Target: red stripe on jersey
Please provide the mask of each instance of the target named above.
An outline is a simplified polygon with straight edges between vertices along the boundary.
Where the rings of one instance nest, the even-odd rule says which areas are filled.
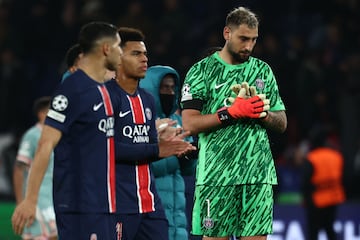
[[[108,195],[109,211],[112,213],[116,211],[116,202],[115,169],[115,150],[114,137],[110,135],[107,139],[107,157],[108,155],[107,162],[107,183]],[[113,118],[113,109],[109,94],[105,86],[103,84],[102,86],[98,86],[98,88],[102,96],[106,115]]]
[[[150,189],[151,178],[150,173],[149,164],[142,164],[136,166],[136,172],[137,188],[137,192],[139,204],[139,212],[142,213],[152,212],[155,211],[154,202],[154,196]]]
[[[105,111],[107,116],[113,115],[113,109],[109,94],[105,86],[103,84],[102,86],[98,86],[98,87],[100,91],[101,92],[105,107]]]
[[[146,120],[145,121],[145,116],[142,103],[141,97],[139,95],[132,97],[133,96],[128,96],[128,97],[132,111],[133,116],[133,120],[135,124],[144,124]]]
[[[151,177],[150,173],[149,164],[136,165],[136,175],[137,191],[139,211],[140,213],[144,213],[151,212],[155,211],[154,196],[150,189],[151,181]],[[129,100],[132,112],[134,124],[144,124],[146,121],[141,97],[138,95],[133,97],[127,96]]]

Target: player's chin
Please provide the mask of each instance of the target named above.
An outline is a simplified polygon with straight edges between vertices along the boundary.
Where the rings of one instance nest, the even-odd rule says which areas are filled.
[[[143,67],[139,70],[139,74],[143,75],[144,78],[145,76],[147,71],[147,67]]]
[[[145,78],[145,73],[147,72],[142,73],[138,74],[137,78],[141,80],[141,79]]]
[[[240,57],[243,61],[247,61],[249,59],[250,55],[249,53],[242,53],[241,52]]]
[[[235,59],[240,63],[246,62],[249,58],[250,56],[250,54],[244,53],[240,53],[236,55]]]

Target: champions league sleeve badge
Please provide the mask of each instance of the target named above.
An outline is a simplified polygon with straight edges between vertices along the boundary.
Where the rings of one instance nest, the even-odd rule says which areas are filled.
[[[182,94],[181,101],[186,101],[194,99],[192,98],[192,94],[190,92],[190,85],[188,84],[184,84],[184,86],[182,88]]]
[[[206,229],[212,229],[214,226],[214,222],[212,218],[210,216],[210,200],[208,199],[206,199],[207,207],[207,216],[204,218],[203,223],[203,227]]]
[[[59,95],[55,96],[52,102],[52,107],[55,109],[53,110],[59,111],[63,111],[67,108],[68,104],[68,99],[63,95]]]
[[[52,108],[54,109],[49,109],[47,116],[59,122],[64,123],[66,118],[66,116],[60,112],[64,111],[68,106],[68,99],[63,95],[56,95],[52,101]]]

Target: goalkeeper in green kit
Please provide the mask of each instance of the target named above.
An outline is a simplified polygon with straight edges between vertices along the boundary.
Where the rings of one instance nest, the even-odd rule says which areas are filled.
[[[267,63],[250,55],[258,37],[258,20],[255,14],[246,8],[237,7],[228,14],[223,32],[225,44],[222,50],[218,51],[194,64],[188,72],[183,86],[181,103],[184,129],[199,135],[199,157],[196,175],[195,197],[193,211],[192,234],[197,235],[202,235],[204,240],[217,239],[228,239],[231,235],[243,240],[265,240],[268,234],[272,233],[273,209],[273,185],[277,184],[276,172],[267,134],[268,130],[279,132],[284,132],[287,125],[285,107],[280,96],[275,76]]]

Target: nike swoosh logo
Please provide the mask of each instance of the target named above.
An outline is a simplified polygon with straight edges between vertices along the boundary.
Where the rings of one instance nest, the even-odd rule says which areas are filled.
[[[221,83],[223,84],[215,85],[215,89],[219,89],[220,88],[227,83]]]
[[[95,111],[99,110],[99,109],[103,104],[103,102],[98,103],[100,104],[94,104],[93,109]]]
[[[131,110],[124,112],[120,112],[119,115],[120,118],[124,117],[131,112],[129,111]]]

